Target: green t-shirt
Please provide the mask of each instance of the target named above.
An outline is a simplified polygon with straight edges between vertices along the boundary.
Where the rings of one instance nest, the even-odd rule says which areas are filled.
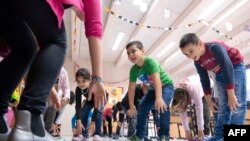
[[[150,89],[152,89],[154,88],[151,75],[156,72],[159,72],[160,76],[160,79],[162,83],[162,87],[164,85],[168,85],[173,84],[173,82],[171,78],[169,76],[162,68],[159,63],[159,62],[154,59],[149,57],[145,57],[144,59],[144,63],[142,67],[140,67],[137,65],[136,64],[132,66],[132,68],[130,70],[130,82],[136,82],[137,78],[141,80],[145,85],[149,86]]]

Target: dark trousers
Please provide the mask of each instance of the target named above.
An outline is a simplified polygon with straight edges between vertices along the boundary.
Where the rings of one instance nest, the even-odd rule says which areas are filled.
[[[106,116],[106,119],[108,123],[108,128],[109,136],[113,135],[112,134],[112,118],[108,116]],[[103,134],[106,135],[107,133],[107,128],[105,124],[105,121],[103,121]]]
[[[34,113],[41,114],[45,108],[47,98],[50,91],[63,64],[67,45],[66,44],[66,36],[64,24],[59,29],[56,17],[46,0],[0,0],[0,37],[11,50],[10,54],[0,63],[0,113],[3,113],[7,112],[8,103],[11,97],[13,91],[29,68],[26,84],[17,110],[28,110]]]
[[[204,96],[202,99],[203,104],[203,108],[204,122],[204,135],[209,135],[210,133],[210,117],[211,117],[210,113],[210,109],[206,100]]]
[[[54,107],[50,106],[47,108],[46,108],[44,116],[44,120],[45,128],[49,133],[51,131],[53,123],[54,123],[56,117],[57,111]]]

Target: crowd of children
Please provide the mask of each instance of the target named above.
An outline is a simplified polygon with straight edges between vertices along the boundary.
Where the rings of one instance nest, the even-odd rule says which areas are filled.
[[[110,108],[104,108],[103,106],[95,107],[94,103],[94,99],[89,100],[88,93],[91,81],[91,74],[88,69],[82,68],[78,69],[75,74],[75,78],[77,85],[75,92],[70,92],[67,72],[63,67],[52,90],[48,100],[48,107],[44,115],[45,128],[50,134],[56,138],[60,138],[61,125],[60,120],[65,107],[68,103],[73,104],[75,100],[75,108],[76,111],[72,118],[72,123],[73,141],[84,141],[92,135],[94,141],[101,141],[101,136],[107,136],[115,139],[119,139],[122,126],[127,119],[128,129],[127,137],[132,141],[151,140],[148,138],[147,127],[148,115],[153,109],[155,123],[158,141],[169,140],[170,112],[176,113],[180,113],[181,120],[185,131],[186,139],[191,140],[223,140],[223,125],[232,124],[244,124],[246,111],[245,70],[243,63],[243,58],[237,50],[228,46],[221,42],[215,42],[203,43],[195,34],[191,33],[183,36],[180,42],[181,51],[188,57],[194,60],[199,76],[193,76],[185,78],[178,83],[174,88],[172,79],[161,67],[155,59],[145,56],[142,42],[136,41],[130,42],[126,47],[129,60],[134,64],[130,71],[130,81],[128,91],[122,99]],[[189,105],[194,105],[196,113],[197,127],[197,137],[192,136],[189,125],[187,110]],[[13,93],[10,107],[14,107],[9,110],[9,119],[14,119],[12,109],[14,110],[17,105],[20,98],[21,91],[24,87],[24,81]],[[215,121],[214,136],[211,136],[210,129],[210,112],[209,107],[215,115],[216,113]],[[114,122],[116,122],[116,131],[112,131]],[[14,123],[10,122],[8,124],[12,129]],[[142,83],[136,84],[137,77]],[[84,101],[81,96],[85,97]],[[213,90],[213,98],[211,95]],[[108,98],[108,93],[105,98]]]
[[[103,84],[102,75],[101,41],[102,35],[101,1],[80,0],[76,1],[72,0],[55,1],[51,0],[43,1],[10,1],[2,0],[0,4],[0,45],[5,47],[5,52],[0,51],[5,57],[0,63],[0,141],[14,140],[33,140],[37,141],[52,140],[60,141],[65,140],[60,136],[61,126],[61,118],[67,104],[75,102],[75,114],[72,119],[73,140],[85,141],[89,136],[93,136],[93,141],[101,141],[102,129],[104,135],[118,139],[126,116],[128,124],[128,139],[132,141],[139,141],[148,140],[147,124],[149,112],[154,109],[154,118],[157,129],[158,141],[169,141],[171,112],[179,112],[187,140],[224,141],[224,125],[240,125],[244,124],[247,106],[246,81],[246,75],[244,59],[239,50],[219,41],[204,42],[194,33],[188,33],[182,36],[179,43],[181,52],[187,57],[194,60],[194,64],[199,76],[184,78],[175,88],[173,79],[164,70],[156,59],[145,55],[144,45],[139,41],[131,41],[125,46],[128,58],[133,64],[130,70],[128,92],[121,101],[111,107],[104,109],[109,96]],[[67,46],[66,39],[66,32],[63,21],[63,11],[68,8],[72,8],[80,20],[85,22],[86,35],[88,39],[91,61],[92,73],[84,68],[78,69],[75,74],[77,85],[75,92],[70,92],[70,86],[67,71],[62,67],[64,60]],[[188,106],[194,104],[196,110],[197,130],[197,137],[192,136],[188,122],[187,113]],[[213,136],[211,136],[209,125],[210,121],[210,109],[216,116],[216,122]],[[17,86],[27,72],[27,77],[25,84],[21,84],[21,88]],[[116,131],[113,137],[112,120],[117,123]],[[143,83],[137,85],[137,78]],[[213,80],[214,86],[210,85]],[[216,97],[212,96],[213,92]],[[14,119],[13,110],[15,115]]]

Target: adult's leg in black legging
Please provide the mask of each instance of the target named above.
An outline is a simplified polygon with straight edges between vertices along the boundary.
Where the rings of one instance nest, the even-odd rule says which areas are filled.
[[[2,141],[7,140],[8,132],[8,128],[6,124],[6,116],[7,108],[9,104],[12,93],[18,84],[29,67],[35,55],[37,50],[34,36],[28,26],[19,16],[7,0],[0,0],[0,20],[1,18],[0,27],[0,37],[2,42],[4,42],[4,45],[8,46],[11,50],[10,54],[1,61],[0,66],[0,138]]]
[[[12,93],[20,81],[30,65],[32,60],[36,53],[37,49],[35,39],[31,31],[28,26],[19,16],[6,0],[0,1],[0,20],[1,18],[0,26],[0,35],[1,41],[3,41],[11,50],[10,54],[6,57],[4,59],[0,64],[0,113],[7,113],[7,108],[9,104]]]
[[[45,107],[47,98],[50,91],[53,85],[54,84],[63,64],[67,45],[66,42],[66,35],[65,28],[63,22],[61,28],[58,27],[57,19],[51,8],[48,3],[44,0],[21,0],[23,1],[16,0],[12,0],[16,7],[19,11],[22,16],[27,22],[31,28],[38,41],[40,49],[31,66],[28,74],[26,83],[20,103],[18,109],[21,110],[28,110],[37,113],[41,114]]]
[[[41,116],[42,113],[45,108],[47,98],[50,91],[56,79],[63,64],[66,50],[66,35],[64,25],[59,29],[56,17],[48,3],[44,0],[21,0],[23,1],[15,0],[11,0],[17,9],[21,16],[25,19],[32,30],[37,39],[40,48],[30,68],[27,78],[26,84],[18,108],[18,113],[21,120],[25,116],[31,119],[27,119],[30,123],[31,133],[35,135],[40,139],[36,140],[44,140],[43,137],[46,137],[45,131],[42,123]]]

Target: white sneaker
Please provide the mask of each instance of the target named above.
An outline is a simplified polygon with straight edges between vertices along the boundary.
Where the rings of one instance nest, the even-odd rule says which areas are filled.
[[[94,141],[101,141],[101,137],[98,135],[94,135],[93,140]]]
[[[83,135],[76,135],[78,136],[73,136],[72,141],[86,141],[86,139],[87,138],[83,137]]]

